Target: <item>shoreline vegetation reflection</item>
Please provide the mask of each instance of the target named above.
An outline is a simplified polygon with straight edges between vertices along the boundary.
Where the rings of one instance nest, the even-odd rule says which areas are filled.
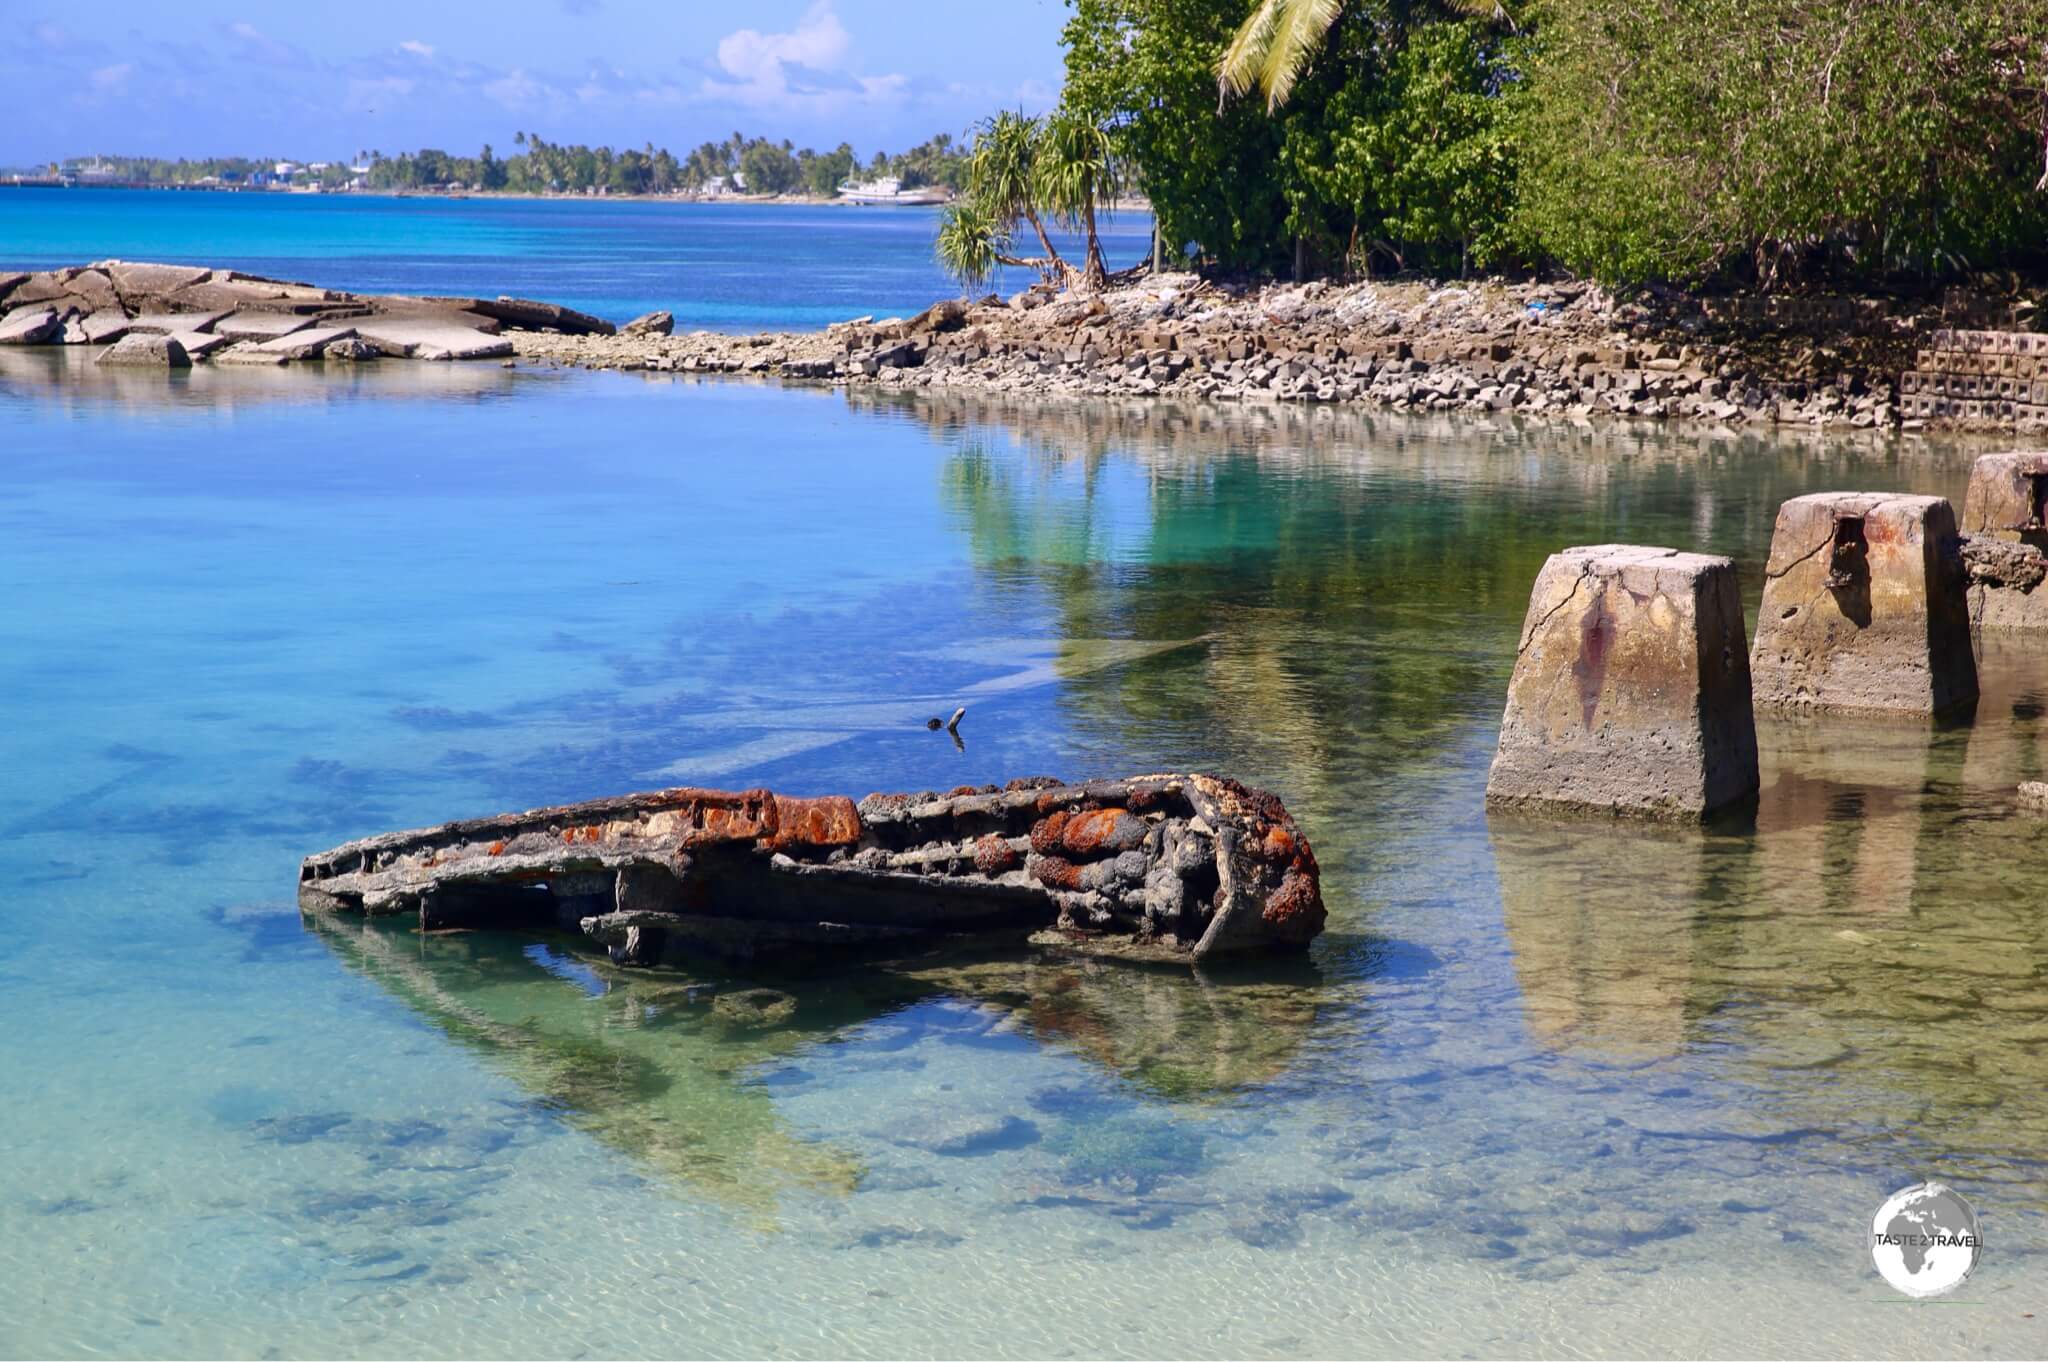
[[[1041,1354],[1082,1335],[1136,1355],[1737,1353],[1767,1335],[1792,1354],[2027,1350],[2024,1290],[2048,1243],[2048,928],[2037,909],[2048,848],[2013,812],[2013,786],[2048,770],[2048,664],[2025,648],[1986,647],[1970,725],[1766,721],[1755,824],[1684,832],[1487,817],[1482,793],[1530,580],[1565,543],[1662,542],[1732,555],[1753,613],[1777,505],[1831,487],[1961,494],[1973,446],[1252,408],[904,399],[637,375],[405,366],[456,385],[453,403],[387,403],[383,387],[267,373],[223,399],[0,354],[0,402],[16,427],[0,559],[30,605],[0,626],[0,672],[32,720],[11,730],[0,861],[28,895],[4,970],[27,1045],[0,1084],[29,1118],[1,1191],[37,1228],[0,1249],[0,1300],[25,1352],[813,1353],[825,1318],[841,1353]],[[304,852],[384,829],[674,782],[832,794],[1192,767],[1281,791],[1320,859],[1330,924],[1296,974],[1153,971],[1032,954],[829,981],[622,971],[570,940],[307,922],[284,902]],[[1889,1310],[1861,1239],[1885,1194],[1938,1174],[1986,1215],[1978,1310],[1909,1319]],[[967,693],[962,750],[922,725]]]

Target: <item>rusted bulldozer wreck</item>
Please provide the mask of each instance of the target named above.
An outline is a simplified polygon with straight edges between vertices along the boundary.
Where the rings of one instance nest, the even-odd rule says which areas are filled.
[[[966,935],[1016,938],[1135,958],[1187,960],[1302,949],[1326,919],[1313,852],[1276,796],[1206,775],[1158,775],[1072,785],[1044,777],[950,792],[794,799],[763,790],[672,789],[461,822],[359,840],[304,860],[299,889],[301,909],[318,912],[417,913],[422,929],[551,927],[584,932],[625,964],[725,962],[814,965],[852,954],[909,955]]]

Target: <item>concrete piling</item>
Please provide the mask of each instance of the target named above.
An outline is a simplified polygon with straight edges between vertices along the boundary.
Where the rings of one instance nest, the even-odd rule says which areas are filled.
[[[2048,591],[2040,588],[2048,570],[2048,451],[1990,454],[1975,460],[1965,499],[1962,530],[1967,539],[1964,552],[1969,571],[1968,600],[1970,618],[1975,629],[1996,631],[2048,629]]]
[[[1728,558],[1647,546],[1602,545],[1569,548],[1548,559],[1532,590],[1487,791],[1488,806],[1498,809],[1596,813],[1690,821],[1753,797],[1758,790],[1758,764],[1744,619],[1733,564]]]
[[[1781,506],[1775,527],[1750,667],[1759,707],[1865,714],[1928,715],[1957,710],[1975,702],[1978,687],[1971,643],[1965,573],[1953,507],[1943,498],[1882,493],[1818,493],[1791,499]]]

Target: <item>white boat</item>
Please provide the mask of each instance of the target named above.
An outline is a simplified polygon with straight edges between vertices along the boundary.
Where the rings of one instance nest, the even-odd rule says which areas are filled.
[[[949,196],[942,186],[931,186],[905,190],[898,177],[886,176],[871,180],[841,183],[837,190],[839,197],[848,201],[862,204],[929,205],[945,203]]]

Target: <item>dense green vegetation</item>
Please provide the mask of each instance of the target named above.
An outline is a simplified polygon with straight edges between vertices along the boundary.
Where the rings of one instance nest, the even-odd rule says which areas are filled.
[[[1448,0],[1071,0],[1062,102],[1045,126],[1099,128],[1120,168],[1099,183],[1134,182],[1151,196],[1167,251],[1228,270],[1365,273],[1560,266],[1605,280],[1778,285],[1795,280],[1923,283],[1992,267],[2036,267],[2048,260],[2048,2],[2034,0]],[[1030,219],[977,180],[968,158],[970,203],[948,221],[941,257],[965,277],[1007,255],[1008,234]]]

